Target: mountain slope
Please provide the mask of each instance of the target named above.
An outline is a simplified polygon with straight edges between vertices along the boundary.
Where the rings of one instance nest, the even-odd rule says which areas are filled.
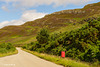
[[[65,29],[64,30],[70,27],[71,29],[68,31],[73,30],[73,25],[75,29],[80,28],[83,24],[84,26],[84,23],[90,19],[96,19],[99,15],[100,17],[100,2],[96,3],[87,5],[83,8],[81,9],[65,10],[61,11],[46,15],[46,16],[40,19],[38,19],[34,21],[30,21],[25,23],[25,24],[18,26],[7,26],[1,29],[0,30],[0,43],[3,42],[11,42],[17,44],[22,44],[22,42],[28,43],[26,42],[34,41],[35,39],[35,37],[37,33],[40,29],[44,27],[48,28],[50,32],[59,31],[59,30],[62,31],[61,29]]]

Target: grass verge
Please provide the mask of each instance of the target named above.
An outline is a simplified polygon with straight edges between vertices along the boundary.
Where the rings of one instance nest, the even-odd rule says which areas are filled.
[[[58,56],[51,55],[40,53],[37,52],[24,49],[21,50],[23,50],[34,55],[46,60],[53,62],[57,64],[62,65],[65,67],[91,67],[88,63],[77,61],[67,58],[62,58]]]
[[[18,50],[13,51],[15,52],[3,53],[5,54],[0,54],[0,57],[3,57],[15,54],[19,53],[18,52]]]

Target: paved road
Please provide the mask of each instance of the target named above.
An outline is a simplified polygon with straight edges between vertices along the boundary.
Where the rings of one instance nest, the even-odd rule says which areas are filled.
[[[0,67],[62,67],[64,66],[57,65],[53,63],[39,58],[31,54],[21,50],[20,48],[16,48],[18,49],[18,54],[5,57],[0,58]]]

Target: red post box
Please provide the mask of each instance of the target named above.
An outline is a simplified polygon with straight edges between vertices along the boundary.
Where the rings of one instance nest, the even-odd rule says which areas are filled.
[[[65,52],[63,51],[61,51],[61,57],[65,58]]]

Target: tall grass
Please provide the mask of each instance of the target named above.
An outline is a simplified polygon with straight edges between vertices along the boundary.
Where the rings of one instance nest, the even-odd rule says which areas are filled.
[[[0,52],[0,57],[3,57],[16,54],[18,53],[18,50],[16,50],[13,52],[3,53],[2,55]]]
[[[0,44],[0,57],[2,57],[14,54],[18,53],[18,52],[14,46],[12,44],[8,43],[4,43]]]
[[[39,53],[37,52],[24,49],[21,50],[23,50],[37,56],[43,59],[53,62],[57,64],[63,65],[65,67],[90,67],[92,66],[87,63],[74,60],[67,58],[62,58],[58,56],[50,55],[42,53]]]

